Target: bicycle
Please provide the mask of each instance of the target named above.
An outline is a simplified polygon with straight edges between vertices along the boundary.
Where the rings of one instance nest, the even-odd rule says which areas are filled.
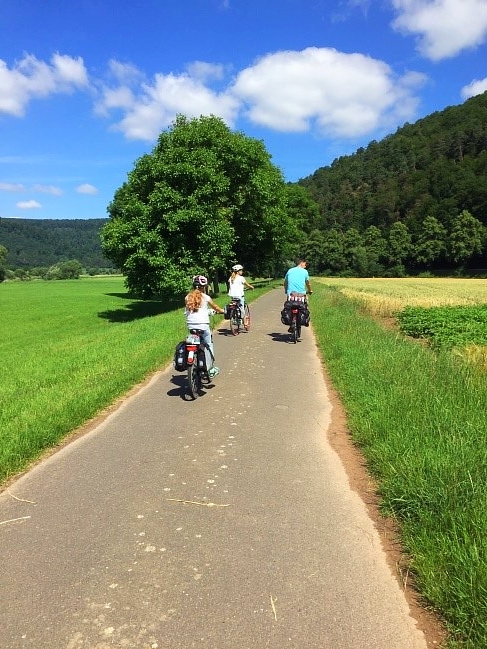
[[[187,373],[189,393],[194,400],[200,395],[203,385],[211,383],[212,379],[210,375],[209,371],[213,366],[214,360],[214,356],[208,345],[202,340],[203,330],[194,328],[191,328],[185,342]]]
[[[248,305],[246,302],[243,308],[243,315],[242,312],[242,308],[240,298],[232,298],[231,302],[228,306],[231,332],[235,336],[239,334],[242,327],[245,331],[249,331],[251,322],[250,315],[250,310]]]
[[[287,300],[281,315],[281,319],[283,323],[289,322],[289,331],[291,340],[295,345],[299,340],[300,342],[302,325],[308,326],[309,322],[309,312],[307,309],[307,302],[306,295],[295,295],[291,294]]]
[[[298,342],[301,336],[301,313],[300,308],[298,303],[296,303],[291,306],[291,324],[289,330],[291,335],[291,339],[294,344]]]

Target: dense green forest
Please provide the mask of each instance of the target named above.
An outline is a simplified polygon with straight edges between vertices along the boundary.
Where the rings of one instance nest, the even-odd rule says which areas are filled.
[[[37,267],[49,267],[57,263],[75,259],[85,268],[111,268],[112,264],[103,256],[101,248],[100,229],[108,219],[79,219],[47,220],[0,218],[0,244],[7,249],[6,266],[11,269],[31,269]]]
[[[360,148],[355,154],[338,158],[330,165],[299,181],[298,185],[308,191],[317,205],[313,218],[300,222],[313,272],[367,274],[398,274],[445,268],[453,269],[478,267],[487,268],[486,232],[487,220],[487,92],[463,103],[432,114],[412,124],[406,124],[379,142],[373,141],[365,148]]]

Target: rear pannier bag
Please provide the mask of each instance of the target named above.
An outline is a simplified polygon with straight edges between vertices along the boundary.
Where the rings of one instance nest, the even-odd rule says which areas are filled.
[[[301,325],[308,327],[310,322],[310,314],[309,310],[306,305],[303,305],[303,307],[300,311],[300,315]]]
[[[181,372],[186,371],[187,367],[186,356],[186,348],[185,341],[180,341],[177,345],[175,349],[174,360],[174,369]]]
[[[304,326],[309,326],[310,318],[310,313],[308,308],[306,304],[302,301],[294,301],[288,300],[284,303],[284,307],[281,312],[281,321],[284,325],[289,326],[292,320],[291,309],[297,307],[299,310],[300,324]]]
[[[224,306],[224,317],[227,321],[228,320],[231,318],[231,311],[232,305],[230,304],[228,304]]]
[[[289,326],[291,323],[291,313],[290,309],[283,308],[281,311],[281,321],[283,325]]]

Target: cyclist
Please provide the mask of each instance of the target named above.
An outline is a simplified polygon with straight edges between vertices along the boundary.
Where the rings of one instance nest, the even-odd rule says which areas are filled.
[[[285,290],[287,300],[297,299],[304,302],[306,305],[306,294],[312,294],[309,278],[309,274],[306,268],[307,262],[304,258],[300,257],[296,259],[296,265],[288,270],[284,279],[284,292]],[[292,333],[293,329],[290,326],[287,332]]]
[[[193,290],[185,296],[185,309],[186,323],[189,329],[199,329],[203,331],[202,338],[214,356],[214,349],[210,325],[209,315],[209,308],[214,309],[217,313],[224,314],[224,310],[212,301],[211,297],[206,293],[208,282],[207,278],[202,275],[197,275],[193,277]],[[208,372],[211,378],[219,373],[219,367],[213,366]]]
[[[246,281],[245,277],[243,277],[243,267],[241,264],[237,264],[232,267],[232,273],[228,281],[229,289],[228,295],[232,298],[239,298],[242,317],[244,312],[243,310],[245,302],[244,299],[244,291],[245,287],[253,290],[254,287]]]
[[[284,283],[284,290],[288,299],[293,293],[295,297],[305,297],[307,293],[312,294],[309,278],[309,274],[306,268],[307,264],[306,260],[303,258],[298,258],[296,261],[296,265],[288,270],[285,276]]]

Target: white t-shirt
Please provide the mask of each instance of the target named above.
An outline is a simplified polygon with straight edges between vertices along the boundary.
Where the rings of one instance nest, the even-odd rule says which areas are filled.
[[[230,278],[229,283],[229,291],[228,295],[233,298],[242,298],[244,295],[244,288],[246,281],[244,277],[237,274],[233,281]]]
[[[211,299],[209,295],[202,293],[202,297],[203,299],[201,307],[197,311],[193,312],[189,311],[186,307],[185,312],[187,325],[191,327],[204,324],[209,325],[209,321],[210,322],[208,309],[209,307],[209,303]]]

